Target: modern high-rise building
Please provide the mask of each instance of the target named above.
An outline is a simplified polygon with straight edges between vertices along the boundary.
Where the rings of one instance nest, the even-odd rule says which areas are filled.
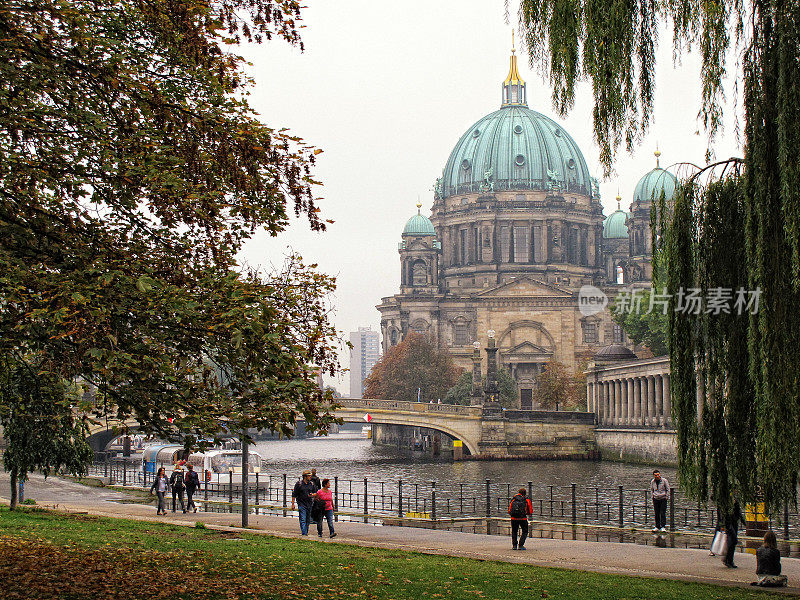
[[[357,331],[350,333],[350,341],[352,345],[350,356],[350,396],[354,398],[364,397],[364,380],[370,373],[373,367],[380,357],[380,339],[379,332],[373,330],[369,327],[359,327]]]

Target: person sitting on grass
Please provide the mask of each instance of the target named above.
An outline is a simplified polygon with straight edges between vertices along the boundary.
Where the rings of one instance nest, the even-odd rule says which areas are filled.
[[[780,552],[777,548],[777,542],[776,537],[773,531],[769,530],[764,537],[764,544],[756,550],[757,564],[757,569],[756,573],[759,578],[758,581],[752,582],[751,585],[766,587],[783,587],[787,585],[788,581],[787,576],[781,574]]]

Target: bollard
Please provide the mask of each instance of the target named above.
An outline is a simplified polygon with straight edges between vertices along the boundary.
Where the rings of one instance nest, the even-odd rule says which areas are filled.
[[[229,469],[229,512],[232,513],[233,511],[233,480],[232,482],[233,471]]]
[[[403,494],[402,479],[398,479],[398,515],[401,520],[404,516],[402,507],[403,503]]]
[[[486,529],[487,535],[491,535],[491,527],[490,523],[491,513],[490,483],[489,478],[485,480],[486,488],[486,525]]]
[[[146,465],[143,461],[142,472],[143,470],[143,483],[144,487],[146,487],[148,483],[147,476],[147,472]]]
[[[125,461],[123,464],[123,487],[128,485],[127,484],[127,464]]]
[[[333,500],[334,508],[334,521],[338,523],[338,507],[339,509],[338,500],[339,495],[338,488],[338,476],[334,476],[334,496]]]
[[[532,483],[530,480],[527,484],[528,497],[531,501],[532,503]]]
[[[257,470],[255,473],[255,514],[258,515],[259,495],[259,473]]]
[[[783,520],[783,535],[785,540],[789,541],[789,510],[788,501],[784,503]]]
[[[624,496],[623,485],[618,486],[619,490],[619,506],[618,525],[621,529],[624,525]]]
[[[431,484],[432,488],[431,495],[431,519],[433,523],[433,527],[435,530],[436,526],[436,482],[432,480]]]
[[[576,499],[576,484],[572,482],[571,487],[571,498],[572,510],[571,521],[574,526],[577,522]]]
[[[282,498],[283,514],[284,517],[288,514],[286,509],[287,505],[287,476],[284,472],[283,477],[283,494]]]
[[[670,531],[675,531],[674,518],[674,507],[675,489],[670,487]]]
[[[364,518],[364,523],[368,523],[368,481],[366,477],[364,479],[364,504],[363,508]]]
[[[553,486],[551,485],[547,487],[549,487],[549,491],[550,501],[549,499],[550,507],[550,517],[553,517]]]

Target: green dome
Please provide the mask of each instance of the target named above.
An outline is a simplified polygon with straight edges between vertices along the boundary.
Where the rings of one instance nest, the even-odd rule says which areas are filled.
[[[634,193],[633,200],[634,206],[638,203],[646,204],[659,199],[663,190],[667,202],[672,201],[678,182],[677,178],[674,175],[663,169],[657,167],[646,174],[641,178],[637,184]]]
[[[419,236],[426,235],[436,235],[434,227],[431,221],[426,217],[418,213],[409,219],[406,224],[403,231],[403,235],[415,235]]]
[[[618,209],[610,215],[604,220],[602,237],[605,239],[621,239],[629,237],[626,221],[630,214]]]
[[[464,133],[452,151],[445,167],[438,191],[442,197],[491,189],[496,191],[511,190],[548,190],[553,182],[562,190],[591,195],[590,173],[579,147],[561,126],[551,119],[524,106],[506,105],[479,120]],[[491,188],[487,187],[486,174],[491,170]]]

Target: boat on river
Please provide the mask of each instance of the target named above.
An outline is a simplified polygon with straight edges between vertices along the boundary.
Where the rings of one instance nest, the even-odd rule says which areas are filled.
[[[158,443],[145,447],[142,453],[143,470],[148,473],[156,473],[158,469],[163,466],[169,474],[176,464],[191,464],[194,470],[207,482],[216,482],[241,481],[242,469],[242,453],[240,448],[227,447],[221,447],[209,449],[204,452],[193,452],[186,456],[184,447],[179,444]],[[258,452],[251,449],[248,453],[248,474],[261,473],[262,457]]]

